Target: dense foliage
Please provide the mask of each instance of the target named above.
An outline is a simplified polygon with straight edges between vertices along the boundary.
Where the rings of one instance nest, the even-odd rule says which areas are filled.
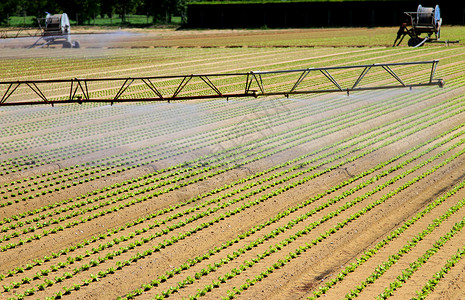
[[[66,12],[72,20],[82,24],[98,15],[112,17],[117,14],[124,24],[127,14],[138,14],[152,16],[155,22],[170,22],[170,17],[174,14],[183,15],[185,0],[99,0],[95,1],[89,0],[72,0],[68,1],[46,0],[31,1],[21,0],[8,0],[0,2],[0,24],[6,24],[9,16],[16,15],[31,15],[39,18],[44,17],[46,12],[52,13],[59,13]]]

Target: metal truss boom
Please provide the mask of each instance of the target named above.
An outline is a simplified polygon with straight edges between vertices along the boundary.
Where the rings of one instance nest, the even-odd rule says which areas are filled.
[[[102,103],[181,100],[241,97],[252,97],[278,95],[287,97],[296,94],[343,92],[347,93],[366,90],[401,88],[409,88],[435,85],[441,87],[445,84],[443,80],[434,78],[439,60],[429,61],[375,64],[312,68],[272,71],[254,71],[241,73],[199,74],[163,76],[108,78],[86,78],[35,80],[0,81],[0,106],[4,106],[71,103]],[[422,65],[431,66],[428,82],[407,84],[391,68],[399,66],[419,66]],[[394,79],[395,84],[360,86],[363,80],[372,69],[377,69]],[[288,75],[292,77],[293,72],[297,78],[290,81],[290,87],[271,90],[265,84],[264,77]],[[342,83],[337,81],[331,71],[361,70],[356,80],[345,87]],[[330,88],[309,88],[301,84],[307,79],[309,74],[316,73],[323,74]],[[98,90],[92,90],[89,86],[96,83],[101,83],[105,86],[113,85],[112,89],[118,90],[114,96],[106,98],[90,96]],[[53,85],[60,85],[61,89],[69,90],[68,96],[46,95],[54,92]],[[230,87],[218,81],[232,83],[245,82],[245,89],[232,91]],[[129,92],[130,87],[134,87],[136,81],[138,85],[137,95],[143,94],[148,96],[134,96]],[[33,100],[22,100],[32,96],[17,95],[20,87],[23,87],[23,94],[32,91]],[[204,90],[201,94],[194,84],[204,83]],[[166,82],[174,82],[174,92],[166,87]],[[343,81],[349,81],[346,77]],[[313,80],[311,83],[316,84]]]

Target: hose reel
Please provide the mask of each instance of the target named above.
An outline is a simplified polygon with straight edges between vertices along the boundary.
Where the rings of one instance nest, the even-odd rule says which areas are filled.
[[[424,7],[420,4],[417,8],[417,12],[404,12],[407,18],[405,22],[402,23],[397,33],[397,37],[392,46],[398,46],[406,35],[410,36],[408,43],[409,46],[416,47],[422,46],[426,42],[440,41],[440,30],[442,22],[439,5],[432,7]],[[426,34],[426,36],[421,36],[422,34]],[[434,33],[435,37],[431,37]]]

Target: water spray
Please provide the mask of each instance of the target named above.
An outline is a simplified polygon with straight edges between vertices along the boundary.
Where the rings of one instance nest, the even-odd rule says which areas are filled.
[[[385,89],[412,88],[416,87],[437,86],[443,88],[444,80],[434,78],[439,60],[415,62],[387,63],[298,69],[290,70],[266,71],[253,71],[242,73],[197,74],[143,77],[93,78],[84,78],[37,80],[21,80],[0,82],[0,91],[4,90],[3,94],[0,94],[0,106],[32,105],[45,104],[60,104],[107,103],[169,101],[183,100],[242,97],[279,96],[289,97],[289,95],[342,92],[348,95],[352,92]],[[392,69],[392,67],[413,67],[430,66],[430,72],[428,81],[423,83],[407,83]],[[386,85],[364,85],[364,79],[372,69],[388,75],[388,78],[394,79],[394,84]],[[90,96],[93,92],[90,87],[93,82],[107,86],[116,84],[117,93],[112,98],[97,98]],[[286,76],[297,77],[290,88],[276,87],[272,88],[263,81],[266,76],[273,77]],[[350,71],[353,70],[362,70],[353,83],[341,83],[330,72],[337,71]],[[54,85],[58,85],[68,91],[68,96],[58,98],[54,96],[46,96],[43,86],[52,91],[56,90],[50,87]],[[38,99],[24,101],[12,98],[19,87],[24,87],[23,92],[28,91]],[[316,73],[324,75],[319,77],[331,85],[327,88],[319,88],[315,85],[322,84],[311,79],[308,75]],[[227,85],[220,85],[219,81],[231,83],[243,82],[243,89],[234,91]],[[138,94],[151,94],[147,97],[134,96],[127,92],[129,87],[137,85]],[[203,84],[205,91],[201,92],[193,86]],[[173,83],[174,92],[166,87],[167,82]],[[304,82],[313,86],[311,87],[302,87]]]

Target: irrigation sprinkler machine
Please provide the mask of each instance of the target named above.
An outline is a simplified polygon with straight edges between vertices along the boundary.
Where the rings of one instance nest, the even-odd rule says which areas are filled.
[[[416,12],[404,12],[406,19],[401,25],[397,33],[397,37],[394,42],[393,46],[399,46],[406,35],[409,35],[408,46],[413,47],[418,47],[427,42],[434,43],[456,43],[460,41],[440,41],[440,37],[442,21],[439,5],[432,7],[424,7],[420,4],[418,7]]]
[[[179,100],[200,99],[249,97],[270,96],[281,96],[288,97],[292,95],[316,93],[331,93],[335,92],[346,93],[384,89],[409,88],[431,86],[444,87],[444,81],[435,77],[438,60],[426,61],[391,63],[379,63],[364,65],[342,66],[270,71],[254,71],[239,73],[198,74],[140,77],[100,78],[86,78],[0,81],[0,106],[34,105],[45,104],[52,105],[62,103],[103,103],[171,101]],[[117,90],[116,94],[107,98],[96,97],[101,85],[111,86]],[[376,72],[377,76],[383,75],[393,83],[384,83],[379,84],[364,80],[370,72]],[[340,81],[331,73],[343,74],[348,71],[358,73],[357,77]],[[418,82],[417,77],[402,79],[403,75],[424,70],[423,82]],[[238,86],[235,90],[228,89],[229,85],[224,85],[224,82],[243,82],[242,89]],[[279,76],[289,84],[273,89],[274,82]],[[135,87],[142,96],[126,93],[131,86]],[[395,68],[404,69],[402,77],[394,71]],[[318,88],[322,83],[318,80],[326,78],[327,82],[323,87]],[[57,90],[61,90],[66,94],[59,96],[53,93]],[[177,86],[174,92],[167,83]],[[197,87],[203,84],[204,88],[202,92]],[[412,72],[405,72],[407,67]]]
[[[58,14],[53,14],[47,13],[46,17],[38,19],[38,23],[41,33],[40,38],[29,48],[38,47],[42,47],[52,45],[61,44],[63,48],[80,48],[79,42],[75,40],[71,40],[71,34],[70,36],[71,28],[69,19],[66,13]]]

